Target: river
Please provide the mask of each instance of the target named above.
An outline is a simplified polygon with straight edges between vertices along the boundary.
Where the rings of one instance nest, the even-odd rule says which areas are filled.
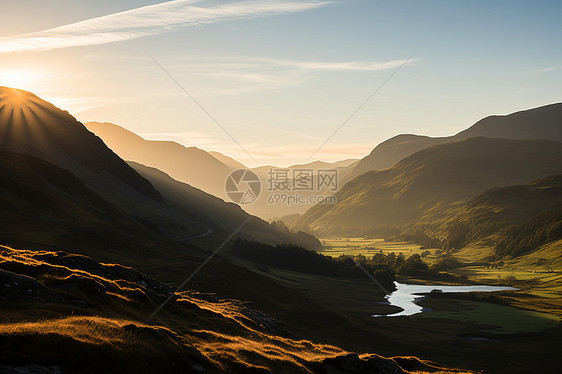
[[[505,286],[474,285],[466,286],[431,285],[403,284],[395,281],[396,290],[385,297],[387,301],[383,303],[399,307],[404,310],[396,313],[383,315],[372,315],[375,317],[381,317],[408,316],[423,312],[424,308],[419,305],[415,302],[426,297],[422,294],[427,294],[434,290],[439,290],[445,293],[484,292],[491,292],[511,290],[518,290],[516,288]]]

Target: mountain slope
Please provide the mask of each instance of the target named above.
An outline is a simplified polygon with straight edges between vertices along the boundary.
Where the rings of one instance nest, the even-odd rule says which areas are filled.
[[[86,127],[104,140],[106,144],[124,159],[161,170],[174,179],[188,184],[225,200],[229,200],[225,192],[225,183],[231,171],[236,169],[245,168],[243,164],[218,152],[207,152],[195,147],[185,147],[177,143],[169,141],[149,141],[119,126],[108,123],[88,122]],[[258,175],[262,183],[262,193],[255,202],[242,206],[246,211],[266,219],[283,216],[289,214],[302,213],[314,204],[296,204],[292,205],[267,203],[269,195],[266,191],[269,170],[277,168],[273,166],[264,166],[251,169]],[[305,164],[291,166],[287,169],[337,169],[339,180],[341,186],[348,180],[358,160],[349,159],[331,163],[317,161]],[[306,191],[300,193],[307,195]]]
[[[224,230],[231,232],[237,229],[242,223],[247,221],[242,232],[242,236],[276,244],[290,242],[307,248],[314,249],[321,247],[320,242],[313,236],[303,233],[296,235],[281,232],[272,225],[257,217],[249,215],[236,204],[225,202],[219,198],[208,194],[198,189],[175,180],[165,173],[157,169],[148,167],[134,162],[128,162],[131,166],[154,185],[163,195],[169,204],[205,218],[207,225],[206,229],[200,232],[204,235],[213,231]]]
[[[460,139],[465,139],[478,136],[513,139],[545,139],[549,140],[562,141],[562,102],[553,104],[527,110],[517,112],[504,116],[495,115],[484,118],[469,128],[455,135],[455,140]]]
[[[141,177],[116,155],[107,148],[104,143],[67,112],[60,110],[49,103],[28,92],[4,87],[0,87],[0,148],[28,154],[44,159],[72,172],[96,185],[96,189],[100,192],[108,187],[119,189],[124,193],[133,193],[133,190],[155,201],[159,201],[161,197],[157,191],[147,181]]]
[[[474,221],[479,218],[499,222],[520,223],[543,211],[556,208],[562,206],[562,175],[553,175],[546,178],[534,181],[527,184],[496,188],[487,191],[481,194],[469,202],[464,210],[464,214],[468,215],[470,220]]]
[[[208,153],[224,164],[232,170],[241,169],[245,169],[246,167],[245,165],[239,162],[234,159],[219,152],[213,151],[209,151]]]
[[[119,126],[109,123],[90,122],[85,124],[88,129],[104,140],[107,145],[125,160],[133,161],[162,170],[175,179],[189,184],[213,195],[226,198],[224,184],[231,170],[231,166],[226,165],[218,159],[205,151],[195,147],[186,147],[178,143],[170,141],[155,141],[147,140]]]
[[[367,156],[361,160],[353,171],[352,178],[368,171],[385,169],[391,167],[404,158],[416,152],[431,146],[481,136],[492,138],[501,138],[519,140],[526,140],[540,139],[562,141],[562,103],[554,104],[514,113],[504,116],[489,116],[479,121],[468,129],[449,137],[433,137],[405,134],[396,136],[381,143]]]
[[[18,218],[22,223],[20,233],[31,228],[31,222],[25,221],[29,212],[21,209],[27,198],[50,195],[58,202],[69,200],[75,213],[81,216],[76,220],[83,222],[83,240],[75,243],[91,244],[90,250],[97,249],[100,235],[113,219],[139,223],[136,229],[131,229],[131,234],[137,231],[160,237],[162,246],[178,249],[179,244],[167,243],[164,239],[173,240],[201,235],[213,227],[213,234],[198,242],[200,246],[214,248],[234,230],[232,225],[223,223],[221,216],[229,217],[234,206],[200,191],[185,198],[200,201],[200,205],[212,201],[212,209],[191,209],[187,206],[177,205],[163,197],[150,182],[133,169],[79,122],[68,114],[28,92],[12,89],[2,89],[0,99],[0,150],[25,154],[46,161],[51,165],[44,165],[37,160],[29,161],[19,158],[17,163],[6,161],[8,169],[7,176],[20,176],[19,185],[25,185],[25,196],[21,196],[20,204],[11,204],[11,210],[4,208],[4,214]],[[70,208],[63,204],[66,210],[54,209],[58,206],[53,203],[48,208],[50,220],[45,224],[36,223],[37,240],[26,244],[40,245],[68,243],[64,222],[73,228]],[[268,238],[271,243],[290,241],[290,236],[262,221],[262,238]],[[57,189],[50,175],[54,170],[62,176],[60,183],[68,182],[81,187],[71,191]],[[149,248],[151,241],[142,239],[142,234],[135,239],[128,235],[123,235],[123,239],[129,238],[130,244],[122,247],[134,248],[135,244]],[[236,207],[240,225],[245,219],[258,220]],[[25,170],[25,162],[31,162],[40,166],[32,170]],[[114,224],[115,234],[124,227]],[[13,194],[16,183],[7,189]],[[182,188],[196,190],[189,186],[182,185]],[[109,216],[104,222],[103,213]],[[99,203],[92,203],[93,199],[98,199]],[[92,196],[89,200],[83,196]],[[210,159],[217,160],[207,154]]]
[[[562,175],[554,175],[527,184],[496,188],[486,191],[470,201],[464,206],[449,214],[447,219],[435,230],[438,235],[446,238],[449,247],[457,248],[488,238],[488,242],[494,243],[494,254],[499,257],[517,257],[524,254],[529,257],[542,246],[562,239]],[[558,255],[550,256],[550,264],[554,266],[562,260],[558,249]],[[540,250],[542,256],[546,251]]]
[[[550,141],[532,140],[515,140],[480,138],[473,138],[464,141],[454,142],[425,149],[406,158],[393,167],[385,170],[366,173],[347,183],[336,195],[338,201],[336,205],[318,205],[308,210],[299,223],[312,229],[318,229],[324,226],[331,230],[337,228],[341,231],[380,227],[384,225],[396,226],[419,221],[422,217],[469,200],[478,194],[490,188],[523,183],[562,172],[562,143]]]
[[[102,264],[91,258],[62,252],[18,250],[0,245],[0,279],[2,283],[2,299],[0,303],[0,316],[4,322],[0,325],[0,371],[4,373],[101,373],[226,373],[362,373],[370,372],[401,373],[471,373],[466,370],[447,369],[432,362],[410,357],[387,358],[372,354],[353,355],[336,346],[295,339],[279,322],[247,303],[193,290],[178,291],[134,269],[115,264]],[[170,301],[153,319],[147,319],[164,300]]]
[[[52,164],[29,155],[20,154],[0,149],[0,223],[0,237],[3,243],[14,245],[23,245],[29,248],[70,248],[83,253],[103,253],[104,259],[128,257],[132,251],[139,257],[142,253],[153,253],[166,246],[173,247],[174,243],[169,242],[154,225],[124,213],[90,190],[73,174]]]

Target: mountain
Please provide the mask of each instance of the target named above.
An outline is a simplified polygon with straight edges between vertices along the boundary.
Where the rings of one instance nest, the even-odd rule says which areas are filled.
[[[550,257],[550,265],[559,265],[562,260],[560,256],[560,247],[554,247],[549,250],[539,249],[544,245],[562,239],[562,175],[558,174],[526,184],[490,189],[470,201],[464,206],[449,214],[447,218],[435,231],[445,238],[447,247],[459,248],[468,244],[484,240],[488,243],[493,243],[494,256],[503,257],[507,256],[516,257],[525,254],[529,257],[533,256],[533,252],[540,252],[535,258]]]
[[[337,205],[317,205],[306,212],[297,224],[314,230],[324,227],[342,232],[386,226],[394,226],[417,222],[435,213],[470,200],[480,193],[492,188],[524,183],[562,172],[562,143],[544,140],[519,140],[493,139],[480,137],[427,148],[404,159],[393,167],[385,170],[367,172],[349,182],[336,194]]]
[[[229,174],[234,170],[247,168],[243,164],[218,152],[213,151],[209,152],[193,147],[186,147],[171,141],[153,141],[147,140],[119,126],[110,123],[88,122],[86,127],[104,140],[106,144],[124,159],[161,170],[174,179],[188,184],[225,200],[229,200],[225,190],[225,183]],[[269,170],[278,168],[274,166],[264,166],[251,169],[259,176],[262,185],[261,196],[251,204],[242,205],[244,209],[248,212],[266,219],[303,212],[315,204],[272,204],[267,202],[270,194],[266,191]],[[290,170],[302,168],[315,170],[325,168],[338,170],[339,184],[343,185],[349,178],[358,160],[350,159],[331,163],[317,161],[306,164],[289,166]],[[304,195],[311,194],[304,191]]]
[[[173,178],[189,184],[204,191],[216,196],[227,198],[224,187],[225,182],[232,168],[226,165],[214,156],[205,151],[195,147],[187,147],[172,141],[158,141],[146,140],[132,132],[127,130],[122,127],[109,123],[90,122],[85,124],[88,129],[98,136],[115,152],[124,160],[137,162],[149,166],[157,168],[167,173]]]
[[[32,156],[0,149],[0,204],[3,208],[0,212],[0,235],[2,242],[33,248],[70,248],[83,253],[96,254],[106,259],[128,258],[133,251],[139,257],[142,253],[154,255],[175,244],[166,238],[156,227],[134,216],[126,214],[90,190],[72,173],[53,164]]]
[[[562,141],[562,102],[501,116],[489,116],[479,121],[468,129],[449,137],[432,137],[408,134],[404,134],[396,136],[379,144],[370,154],[361,160],[353,171],[352,178],[369,171],[385,169],[391,167],[404,158],[416,152],[431,146],[482,136],[492,138],[501,138],[519,140],[526,140],[540,139]]]
[[[128,162],[131,166],[154,185],[163,195],[169,204],[184,211],[188,211],[206,220],[207,230],[202,231],[202,236],[217,230],[225,230],[230,233],[235,230],[248,219],[241,236],[278,244],[289,242],[311,249],[321,248],[321,244],[314,236],[303,233],[297,235],[293,234],[280,232],[274,226],[259,218],[248,214],[238,205],[234,203],[228,203],[217,197],[208,194],[187,184],[175,180],[165,173],[157,169],[148,167],[134,162]]]
[[[482,219],[498,222],[521,223],[538,214],[545,211],[562,207],[562,175],[558,174],[534,181],[527,184],[509,186],[496,188],[488,190],[471,200],[463,210],[459,213],[471,221]]]
[[[243,164],[230,157],[223,154],[219,152],[213,151],[212,151],[207,152],[224,164],[232,170],[241,169],[246,169],[247,167]]]
[[[504,116],[489,116],[479,121],[468,129],[461,132],[455,136],[455,140],[460,139],[464,139],[479,136],[513,139],[545,139],[549,140],[562,141],[562,103],[552,104],[518,112]]]
[[[85,254],[96,253],[104,249],[104,260],[110,258],[114,245],[121,251],[133,251],[138,256],[128,256],[129,261],[139,261],[143,250],[146,255],[161,251],[157,257],[165,256],[167,248],[171,251],[194,249],[193,245],[183,245],[177,240],[201,236],[198,246],[214,248],[237,228],[232,222],[236,219],[238,225],[249,219],[248,228],[242,228],[241,233],[260,231],[259,238],[274,244],[292,241],[292,234],[277,229],[258,219],[249,215],[238,207],[184,184],[175,189],[188,191],[182,194],[183,204],[179,204],[163,195],[148,181],[106,146],[103,141],[67,113],[25,91],[2,88],[0,94],[0,160],[4,173],[2,190],[6,193],[1,197],[6,203],[1,214],[10,221],[3,225],[4,239],[15,245],[68,249],[72,245]],[[304,245],[300,235],[295,241]],[[34,206],[41,207],[34,216]],[[29,231],[28,237],[20,234]]]
[[[96,191],[101,193],[109,189],[118,191],[116,195],[137,194],[154,201],[161,201],[161,197],[152,185],[127,165],[119,156],[107,149],[104,143],[67,112],[61,110],[49,103],[28,92],[0,86],[0,147],[12,151],[29,154],[53,163],[70,171],[91,184]]]

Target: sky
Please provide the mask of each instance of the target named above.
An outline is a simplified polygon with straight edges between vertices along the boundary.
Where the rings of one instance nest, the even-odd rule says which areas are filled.
[[[29,90],[69,112],[82,122],[95,121],[116,123],[148,139],[170,140],[231,156],[251,167],[268,164],[283,166],[320,159],[326,161],[365,157],[379,142],[401,133],[441,136],[456,134],[487,115],[508,113],[562,101],[562,1],[471,1],[283,0],[175,0],[38,0],[16,1],[0,0],[0,84]]]

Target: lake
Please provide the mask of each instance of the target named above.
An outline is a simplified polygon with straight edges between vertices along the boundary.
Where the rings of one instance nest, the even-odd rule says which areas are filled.
[[[439,290],[445,293],[484,292],[493,292],[511,290],[518,290],[516,288],[505,286],[474,285],[466,286],[429,285],[404,284],[395,281],[396,290],[385,297],[387,301],[384,303],[402,308],[403,310],[397,313],[382,315],[372,315],[375,317],[381,317],[408,316],[423,312],[424,308],[415,303],[424,298],[423,294],[427,294],[434,290]]]

